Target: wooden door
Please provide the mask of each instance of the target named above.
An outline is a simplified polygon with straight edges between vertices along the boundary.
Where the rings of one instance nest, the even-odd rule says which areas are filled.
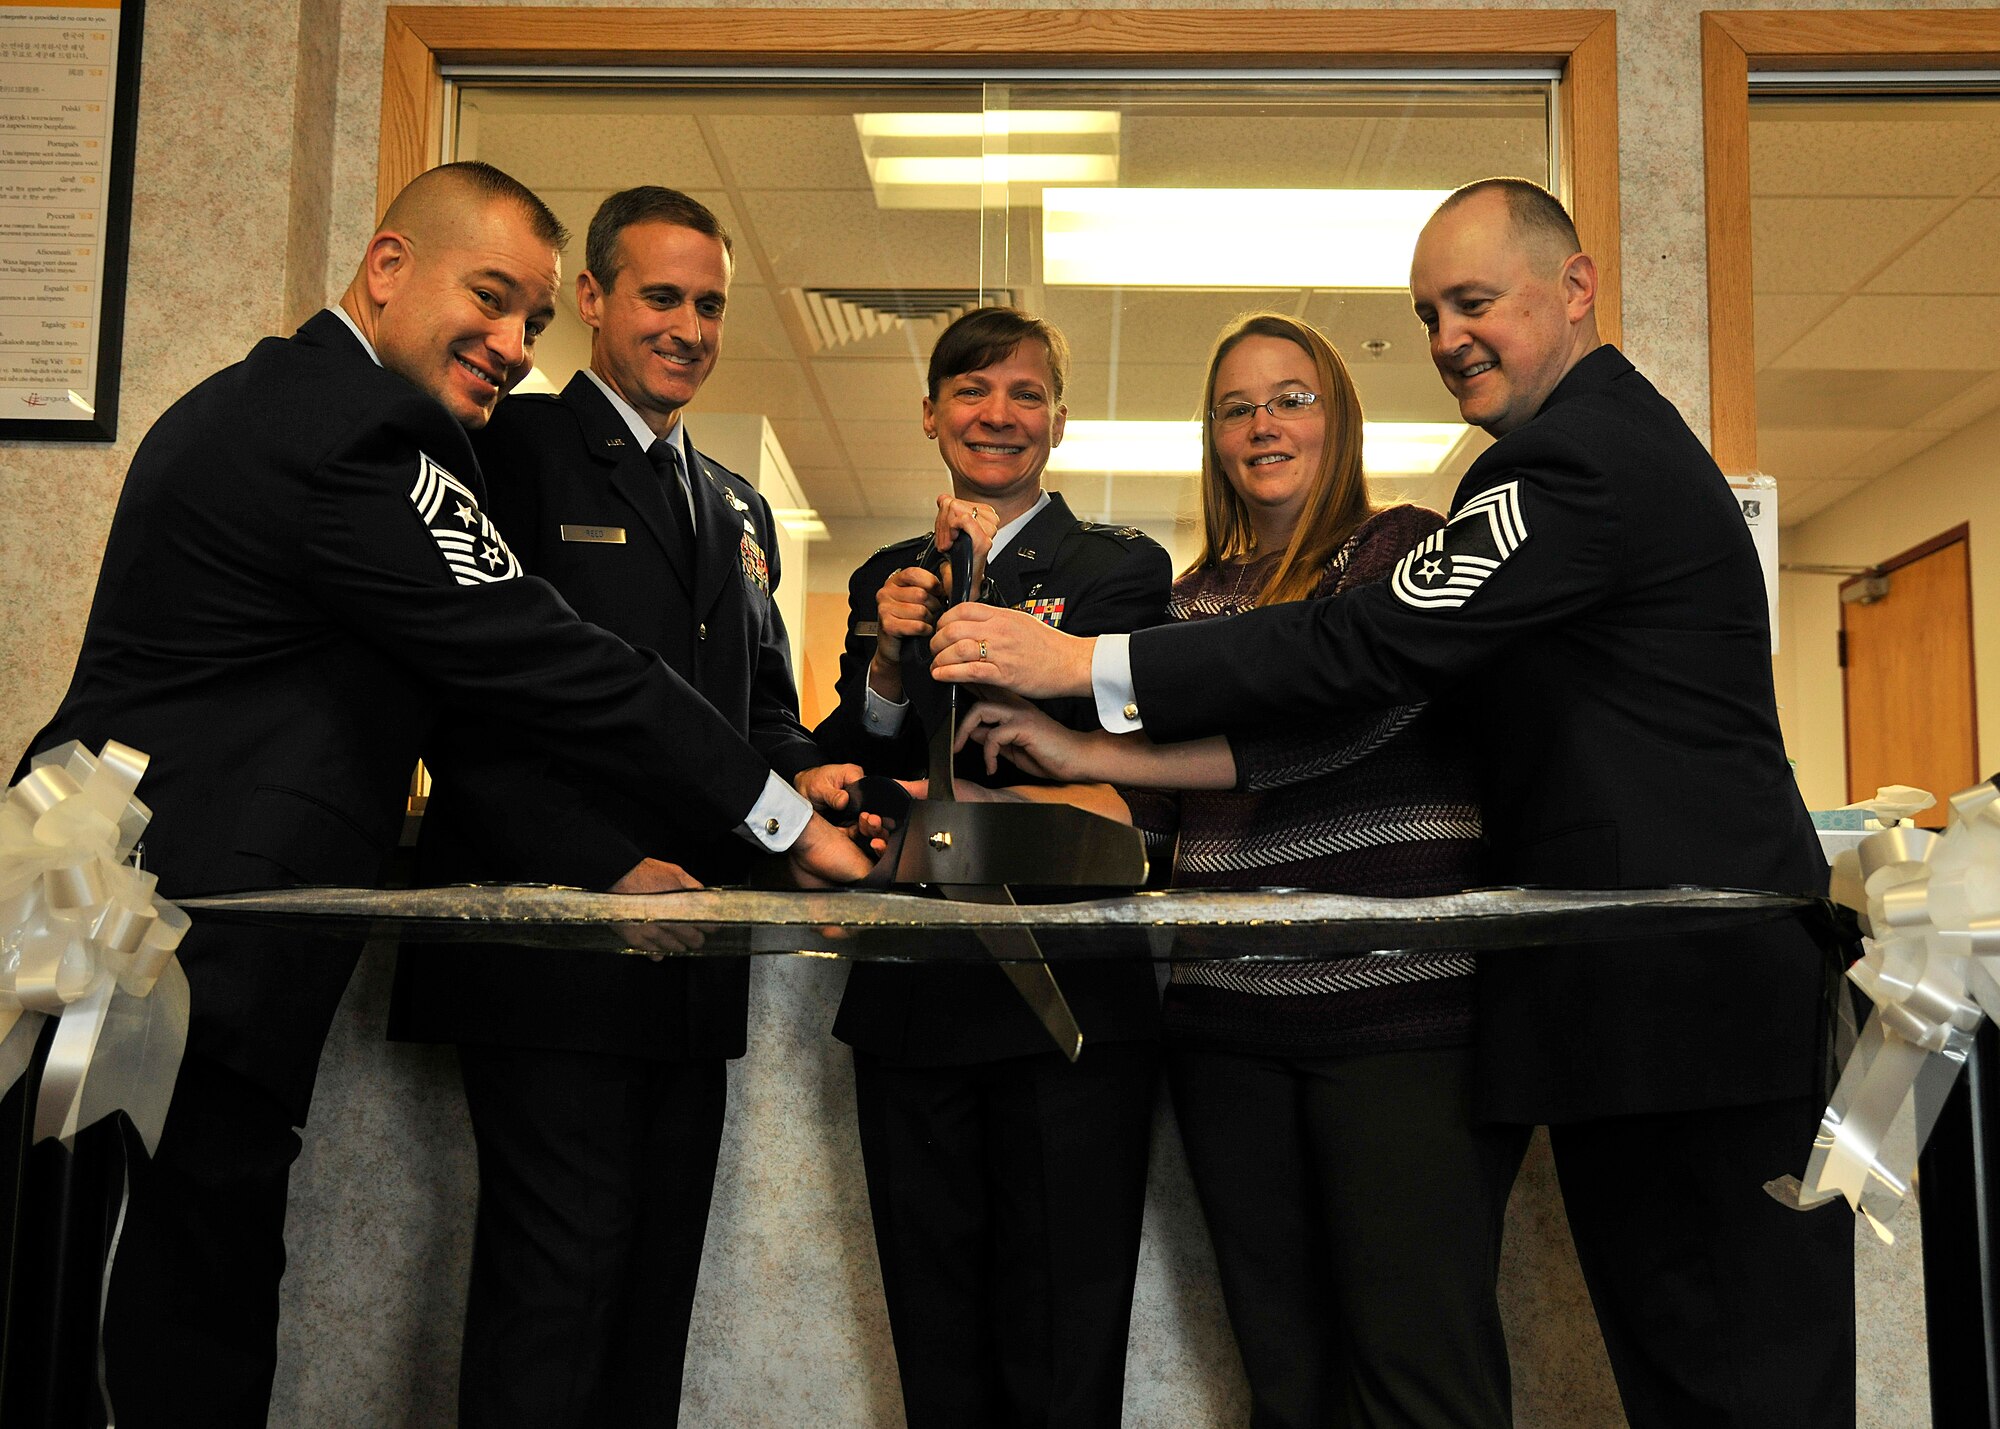
[[[1882,564],[1889,581],[1888,595],[1870,604],[1842,602],[1842,631],[1849,800],[1868,798],[1883,784],[1908,784],[1931,791],[1940,801],[1916,819],[1926,827],[1943,827],[1945,800],[1981,778],[1976,743],[1967,527],[1961,526]]]

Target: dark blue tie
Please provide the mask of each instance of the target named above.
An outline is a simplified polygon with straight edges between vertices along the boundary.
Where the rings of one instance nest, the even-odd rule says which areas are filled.
[[[677,448],[664,438],[656,438],[646,452],[660,477],[671,526],[680,544],[680,554],[691,564],[694,557],[695,545],[689,487]]]

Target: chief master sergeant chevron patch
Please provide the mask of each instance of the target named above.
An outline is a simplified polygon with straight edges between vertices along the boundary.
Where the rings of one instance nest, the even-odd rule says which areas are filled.
[[[409,497],[459,585],[476,585],[516,578],[523,570],[496,527],[482,513],[472,492],[442,466],[420,451],[418,475]]]
[[[1391,589],[1397,598],[1416,609],[1453,609],[1461,607],[1528,537],[1516,480],[1490,489],[1471,500],[1444,526],[1403,557],[1392,574]]]

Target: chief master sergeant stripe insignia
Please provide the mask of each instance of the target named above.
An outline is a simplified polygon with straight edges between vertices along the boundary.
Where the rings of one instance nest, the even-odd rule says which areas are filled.
[[[480,511],[473,493],[440,465],[420,451],[419,470],[409,497],[459,584],[471,585],[515,578],[523,571],[496,527]]]
[[[1471,500],[1443,527],[1402,558],[1392,574],[1391,587],[1397,598],[1416,609],[1455,609],[1461,606],[1528,537],[1516,480],[1490,489]]]

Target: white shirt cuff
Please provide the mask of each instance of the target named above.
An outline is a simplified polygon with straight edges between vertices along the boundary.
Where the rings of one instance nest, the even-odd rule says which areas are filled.
[[[768,775],[764,790],[736,831],[740,837],[771,852],[786,852],[799,837],[809,821],[812,813],[812,805],[774,772]]]
[[[904,723],[909,709],[908,701],[894,702],[880,695],[864,682],[865,697],[862,724],[868,734],[885,738],[897,736]]]
[[[1143,728],[1136,700],[1131,669],[1128,634],[1107,634],[1096,637],[1091,664],[1092,690],[1100,722],[1104,729],[1113,733],[1131,733]]]

